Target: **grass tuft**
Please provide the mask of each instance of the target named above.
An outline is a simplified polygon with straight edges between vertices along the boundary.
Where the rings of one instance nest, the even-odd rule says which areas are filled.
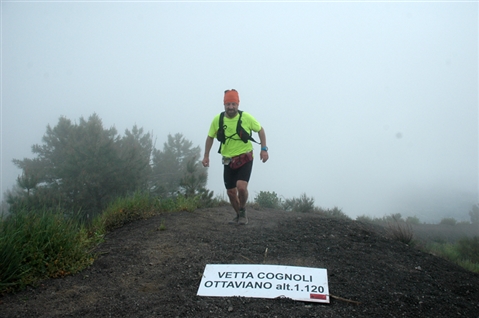
[[[92,230],[101,235],[114,229],[136,220],[148,218],[156,214],[156,210],[158,207],[158,202],[147,193],[137,192],[131,196],[118,198],[110,204],[108,206],[100,215],[93,220]]]
[[[138,192],[129,197],[119,198],[112,203],[88,225],[82,223],[70,213],[61,210],[55,211],[50,210],[34,211],[25,210],[14,213],[0,220],[0,294],[12,292],[20,290],[29,285],[35,285],[40,281],[49,277],[61,277],[78,272],[93,263],[95,256],[92,251],[102,240],[106,233],[133,221],[150,217],[166,211],[194,211],[198,206],[199,199],[195,197],[180,196],[173,198],[160,200],[145,193]],[[162,231],[167,228],[163,222],[158,229]]]
[[[49,210],[37,211],[39,212],[19,211],[0,222],[0,293],[18,290],[28,285],[35,285],[38,281],[50,277],[60,277],[77,272],[90,265],[93,261],[93,255],[89,252],[94,243],[88,232],[77,220],[65,218],[62,212]]]
[[[479,262],[477,261],[478,255],[476,251],[479,247],[479,237],[475,237],[472,239],[465,238],[455,243],[440,243],[434,242],[426,244],[424,249],[432,254],[440,257],[457,264],[462,267],[472,272],[479,273]],[[468,248],[465,252],[464,245],[468,246]]]
[[[401,242],[406,244],[410,244],[412,242],[414,235],[414,233],[412,229],[412,226],[407,222],[400,220],[394,216],[392,216],[392,221],[388,223],[388,228],[390,233],[393,238]]]

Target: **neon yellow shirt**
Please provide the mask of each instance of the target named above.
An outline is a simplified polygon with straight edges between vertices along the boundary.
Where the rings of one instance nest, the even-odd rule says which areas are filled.
[[[236,133],[237,123],[240,117],[239,113],[233,118],[228,118],[225,114],[224,119],[226,141],[221,147],[221,154],[225,157],[233,157],[253,150],[253,146],[251,141],[244,143]],[[242,126],[247,132],[253,131],[258,133],[261,129],[261,125],[252,115],[243,111],[241,119],[242,121]],[[209,137],[216,138],[219,127],[219,121],[220,113],[213,118],[208,134]]]

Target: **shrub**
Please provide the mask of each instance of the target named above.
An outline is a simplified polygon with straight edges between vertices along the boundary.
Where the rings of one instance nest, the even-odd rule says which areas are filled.
[[[423,248],[434,255],[438,256],[454,263],[464,268],[469,271],[479,273],[479,262],[477,262],[477,237],[473,239],[465,239],[463,243],[458,243],[454,244],[450,243],[429,243]],[[467,258],[472,256],[476,261],[474,261]],[[469,253],[476,253],[475,255]]]
[[[406,218],[406,222],[408,222],[410,224],[420,224],[420,221],[418,217],[414,216],[412,217],[408,217]]]
[[[173,211],[176,209],[176,200],[173,198],[165,198],[163,199],[157,199],[158,208],[160,212],[164,212]]]
[[[103,234],[115,228],[121,227],[125,224],[133,221],[151,216],[155,213],[155,200],[147,193],[137,192],[132,195],[127,197],[119,197],[107,206],[107,208],[97,217],[93,221],[93,225],[92,230],[98,233]]]
[[[198,205],[199,197],[187,197],[183,195],[178,195],[176,198],[174,211],[186,211],[191,212],[198,208]]]
[[[0,223],[0,293],[18,290],[28,285],[33,284],[40,280],[50,277],[59,277],[77,272],[93,263],[93,257],[88,251],[96,243],[93,238],[88,236],[88,232],[79,222],[72,218],[65,218],[62,211],[44,210],[35,212],[27,211],[18,211]]]
[[[399,219],[395,216],[391,216],[393,221],[389,222],[388,223],[388,227],[390,231],[391,236],[395,239],[401,242],[406,244],[410,244],[411,243],[414,236],[412,228],[410,224]]]
[[[426,249],[430,251],[432,254],[443,258],[453,262],[457,262],[457,261],[460,257],[459,258],[459,253],[455,247],[454,244],[450,243],[433,242],[426,245]]]
[[[301,198],[286,199],[286,200],[283,204],[283,209],[287,211],[304,212],[310,212],[314,210],[314,198],[308,198],[304,192],[300,197]]]
[[[254,202],[260,206],[258,207],[265,208],[271,208],[275,209],[280,208],[281,204],[281,200],[277,195],[275,192],[260,191],[254,199]]]
[[[404,221],[402,217],[401,213],[397,213],[389,215],[385,216],[384,215],[382,219],[378,219],[379,222],[388,223],[395,223],[400,221]]]
[[[457,241],[457,249],[459,253],[462,260],[468,260],[474,263],[478,263],[479,265],[479,237],[477,236],[476,236],[472,238],[465,237]]]
[[[343,212],[342,211],[342,210],[337,207],[332,208],[334,209],[330,209],[322,210],[322,211],[325,215],[336,218],[345,219],[351,219],[350,217]]]
[[[365,215],[361,215],[357,217],[356,218],[356,222],[357,221],[385,226],[389,223],[395,222],[395,220],[402,221],[402,217],[400,213],[396,214],[394,214],[386,216],[380,217],[373,217]]]
[[[214,192],[202,187],[198,191],[197,198],[198,196],[198,203],[199,207],[215,207],[220,205],[220,201],[216,198],[212,197],[214,196]]]
[[[439,224],[444,225],[449,225],[453,226],[456,225],[457,221],[453,218],[443,218],[440,222]]]
[[[92,264],[94,257],[91,253],[92,247],[100,243],[105,233],[115,228],[138,219],[146,218],[165,211],[192,211],[198,207],[201,196],[189,197],[182,195],[162,200],[155,198],[146,193],[137,192],[130,196],[118,198],[109,205],[103,213],[94,218],[90,224],[84,224],[80,222],[75,213],[67,213],[63,210],[44,210],[40,211],[20,210],[0,220],[0,294],[19,290],[48,277],[59,277],[75,273]],[[158,229],[162,230],[166,229],[163,221]]]
[[[356,217],[356,221],[367,223],[374,223],[374,219],[372,217],[364,215],[359,215],[361,216]]]

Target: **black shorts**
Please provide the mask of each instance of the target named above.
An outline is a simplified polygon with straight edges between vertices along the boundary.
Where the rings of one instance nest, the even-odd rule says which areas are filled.
[[[223,174],[225,188],[228,189],[236,188],[236,184],[238,180],[249,182],[250,177],[252,171],[253,161],[250,161],[239,168],[237,169],[231,169],[229,165],[224,165],[224,176]]]

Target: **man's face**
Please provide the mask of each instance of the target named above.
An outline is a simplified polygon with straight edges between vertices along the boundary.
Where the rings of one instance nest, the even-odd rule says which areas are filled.
[[[224,105],[225,109],[225,113],[228,118],[232,118],[236,116],[238,112],[238,109],[239,105],[240,104],[232,102],[234,103],[225,103]]]

